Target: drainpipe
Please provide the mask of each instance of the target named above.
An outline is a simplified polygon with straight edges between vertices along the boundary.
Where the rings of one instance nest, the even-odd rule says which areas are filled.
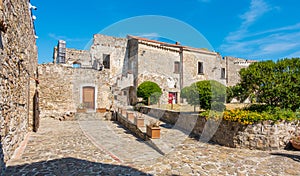
[[[180,85],[180,90],[184,89],[183,88],[183,47],[180,47],[180,53],[179,51],[180,57],[180,83],[179,81]],[[180,103],[183,103],[183,100],[180,96]]]
[[[226,82],[226,86],[228,86],[228,82],[229,82],[228,78],[229,74],[228,74],[229,72],[228,68],[229,70],[228,61],[228,57],[225,57],[226,67],[225,74]]]

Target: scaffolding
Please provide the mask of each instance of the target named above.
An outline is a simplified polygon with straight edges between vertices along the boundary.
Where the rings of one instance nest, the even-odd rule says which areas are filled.
[[[57,61],[58,65],[60,63],[65,63],[66,53],[66,42],[64,40],[60,40],[58,41],[58,45],[57,49],[58,48],[57,57]]]

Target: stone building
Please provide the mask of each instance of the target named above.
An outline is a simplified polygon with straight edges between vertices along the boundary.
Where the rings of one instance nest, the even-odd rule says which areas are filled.
[[[135,104],[137,101],[136,91],[138,86],[145,81],[151,81],[157,83],[163,92],[160,104],[171,103],[180,103],[180,90],[185,87],[190,85],[195,82],[203,80],[215,80],[227,86],[235,85],[239,80],[238,71],[253,62],[242,59],[230,57],[222,57],[219,53],[197,48],[183,46],[177,43],[173,44],[166,43],[134,36],[129,36],[126,38],[119,38],[97,34],[93,38],[93,42],[89,50],[77,50],[67,48],[65,41],[59,41],[57,46],[54,50],[54,57],[53,64],[40,65],[41,95],[41,106],[42,110],[54,110],[63,112],[69,110],[75,110],[78,105],[82,103],[86,103],[84,99],[84,87],[88,86],[96,91],[91,95],[94,99],[93,104],[98,105],[90,107],[90,111],[94,111],[98,108],[105,107],[111,107],[113,103],[120,103],[124,105]],[[60,99],[68,100],[68,104]],[[58,102],[65,103],[63,106]]]
[[[2,173],[5,168],[5,163],[12,157],[15,150],[23,139],[28,131],[36,130],[38,126],[37,121],[34,121],[34,116],[38,117],[38,105],[37,99],[38,95],[37,90],[38,77],[37,66],[37,56],[36,39],[31,10],[29,6],[29,1],[20,0],[6,1],[0,0],[0,73],[0,172]]]
[[[256,62],[258,61],[251,60],[247,60],[239,58],[229,57],[224,57],[226,61],[226,68],[227,72],[226,83],[227,86],[233,86],[240,82],[240,79],[239,72],[242,68],[246,68],[252,63]]]

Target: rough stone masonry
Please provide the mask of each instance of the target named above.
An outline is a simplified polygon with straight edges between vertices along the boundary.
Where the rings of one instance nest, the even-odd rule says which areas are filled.
[[[32,129],[33,125],[33,99],[37,84],[37,51],[34,26],[31,11],[28,1],[20,0],[0,0],[0,71],[0,152],[0,173],[5,169],[5,162],[11,158],[15,150],[19,145],[28,131]]]

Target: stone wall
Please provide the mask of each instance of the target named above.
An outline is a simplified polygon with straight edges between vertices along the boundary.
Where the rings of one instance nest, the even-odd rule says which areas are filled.
[[[233,86],[240,82],[240,78],[239,71],[244,68],[246,68],[252,63],[257,62],[252,60],[247,60],[239,58],[229,57],[224,57],[224,58],[226,61],[226,72],[227,78],[226,83],[227,81],[227,86]]]
[[[225,68],[225,62],[220,55],[214,52],[200,52],[200,50],[198,51],[184,51],[183,54],[183,83],[183,87],[189,86],[193,83],[204,80],[215,80],[225,85],[226,85],[226,80],[225,78],[221,78],[221,68]],[[198,62],[202,62],[203,64],[203,74],[198,74]]]
[[[95,34],[93,38],[93,43],[90,49],[91,56],[92,58],[92,62],[97,62],[102,64],[103,63],[104,55],[109,55],[110,59],[110,69],[108,69],[109,73],[110,73],[111,81],[116,82],[117,78],[119,78],[127,73],[128,59],[128,51],[127,44],[128,40],[125,38],[118,38],[109,36],[105,36],[100,34]]]
[[[9,1],[0,0],[0,70],[0,147],[0,173],[3,169],[5,164],[12,156],[15,150],[19,145],[28,131],[32,129],[33,99],[36,87],[37,71],[37,52],[35,36],[34,26],[28,4],[28,1],[19,0]]]
[[[158,44],[146,42],[140,42],[138,46],[138,51],[137,55],[138,59],[137,70],[137,81],[135,86],[137,87],[145,81],[150,81],[154,82],[159,85],[163,93],[161,97],[161,104],[168,104],[168,96],[169,92],[180,92],[179,78],[180,76],[179,72],[175,74],[174,65],[175,61],[179,62],[180,60],[179,49],[172,49],[168,47],[162,47]]]
[[[74,63],[82,65],[80,66],[82,67],[92,67],[91,59],[89,51],[85,50],[79,50],[70,48],[66,48],[65,63],[64,65],[71,67],[72,67]],[[58,48],[56,47],[54,48],[53,59],[53,63],[57,63],[57,56]]]
[[[273,150],[284,149],[287,145],[291,137],[297,134],[299,134],[300,130],[299,123],[300,121],[275,123],[268,121],[263,122],[250,125],[243,125],[239,123],[227,121],[223,120],[218,122],[211,120],[207,121],[204,117],[198,117],[197,113],[188,113],[172,111],[143,107],[140,111],[145,114],[150,115],[156,117],[161,117],[160,120],[170,124],[174,124],[179,128],[183,130],[188,131],[197,136],[204,141],[211,141],[223,145],[230,147],[237,148],[255,149],[264,150]]]
[[[43,64],[39,65],[40,95],[40,108],[42,117],[49,116],[60,116],[67,112],[75,112],[77,107],[82,103],[82,88],[85,86],[90,86],[95,87],[95,98],[96,96],[95,108],[110,108],[112,101],[111,93],[109,83],[109,74],[106,70],[98,71],[93,69],[75,68],[68,67],[58,64]]]
[[[122,115],[122,113],[117,112],[114,114],[112,115],[116,116],[116,119],[115,120],[121,124],[127,129],[133,133],[133,134],[142,139],[146,141],[147,140],[149,140],[149,137],[144,133],[133,123],[129,121],[126,117]]]

